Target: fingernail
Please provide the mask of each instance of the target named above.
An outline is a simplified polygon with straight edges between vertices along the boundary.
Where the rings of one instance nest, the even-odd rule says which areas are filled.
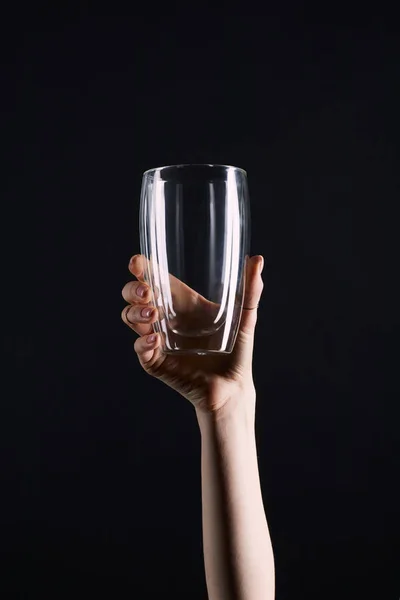
[[[129,262],[129,266],[131,266],[134,262],[136,258],[136,257],[140,256],[137,254],[132,257],[131,258]]]
[[[137,288],[137,292],[136,292],[139,297],[144,297],[145,293],[146,293],[147,289],[145,286],[141,285]]]
[[[153,313],[153,309],[148,307],[144,307],[141,312],[141,316],[145,318],[149,318],[152,314]]]
[[[154,334],[147,336],[147,343],[152,344],[156,339],[156,335]]]

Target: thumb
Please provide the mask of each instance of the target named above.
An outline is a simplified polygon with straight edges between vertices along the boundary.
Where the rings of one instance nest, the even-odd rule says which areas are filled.
[[[250,258],[247,262],[246,266],[245,289],[243,308],[239,329],[232,355],[235,368],[241,372],[245,373],[248,369],[252,370],[252,365],[255,329],[257,321],[257,306],[261,297],[264,285],[261,275],[264,265],[264,259],[261,255],[257,255]]]

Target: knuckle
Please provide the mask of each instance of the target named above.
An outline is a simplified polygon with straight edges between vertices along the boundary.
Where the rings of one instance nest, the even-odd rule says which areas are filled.
[[[126,302],[129,302],[131,294],[131,288],[132,282],[128,282],[123,288],[122,291],[122,296]]]
[[[122,295],[126,302],[131,302],[138,298],[137,297],[136,292],[139,285],[144,285],[140,283],[142,282],[136,281],[129,281],[124,287],[122,291]]]
[[[122,318],[125,323],[130,327],[134,329],[137,324],[136,312],[132,305],[128,305],[123,309],[122,314]]]
[[[147,363],[143,361],[143,353],[144,349],[143,347],[146,336],[140,337],[135,341],[134,348],[141,366],[146,373],[154,377],[159,377],[160,373],[159,368],[160,366],[158,361],[151,360]]]
[[[141,339],[140,337],[136,339],[134,345],[134,349],[140,360],[141,348]]]
[[[131,306],[126,306],[122,309],[121,314],[121,318],[124,322],[125,324],[129,324],[127,317],[127,312],[129,311],[130,307]]]

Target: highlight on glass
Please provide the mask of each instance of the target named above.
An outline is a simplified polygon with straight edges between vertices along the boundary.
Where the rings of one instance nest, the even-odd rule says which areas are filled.
[[[194,165],[176,165],[150,169],[143,174],[140,204],[140,217],[139,224],[141,253],[144,258],[144,279],[151,289],[152,298],[150,303],[158,308],[160,318],[153,326],[155,332],[161,334],[163,352],[171,353],[209,355],[215,353],[230,353],[233,349],[241,318],[245,288],[245,270],[250,248],[250,204],[246,171],[232,166],[205,164]]]

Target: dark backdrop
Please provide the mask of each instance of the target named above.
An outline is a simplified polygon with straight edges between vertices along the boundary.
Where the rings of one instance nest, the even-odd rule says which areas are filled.
[[[388,14],[314,14],[284,7],[256,16],[205,9],[177,17],[153,11],[142,17],[113,11],[33,8],[3,19],[2,90],[4,158],[2,173],[2,268],[4,374],[1,407],[1,582],[4,598],[205,598],[201,529],[200,435],[190,403],[141,371],[133,349],[135,335],[120,321],[122,286],[129,280],[128,259],[139,250],[138,215],[141,174],[147,168],[173,163],[210,162],[236,165],[248,170],[252,212],[252,253],[265,256],[264,286],[256,337],[254,375],[257,391],[257,433],[261,483],[276,558],[277,598],[399,598],[399,478],[397,352],[399,335],[395,206],[399,198],[399,48],[397,24]]]

